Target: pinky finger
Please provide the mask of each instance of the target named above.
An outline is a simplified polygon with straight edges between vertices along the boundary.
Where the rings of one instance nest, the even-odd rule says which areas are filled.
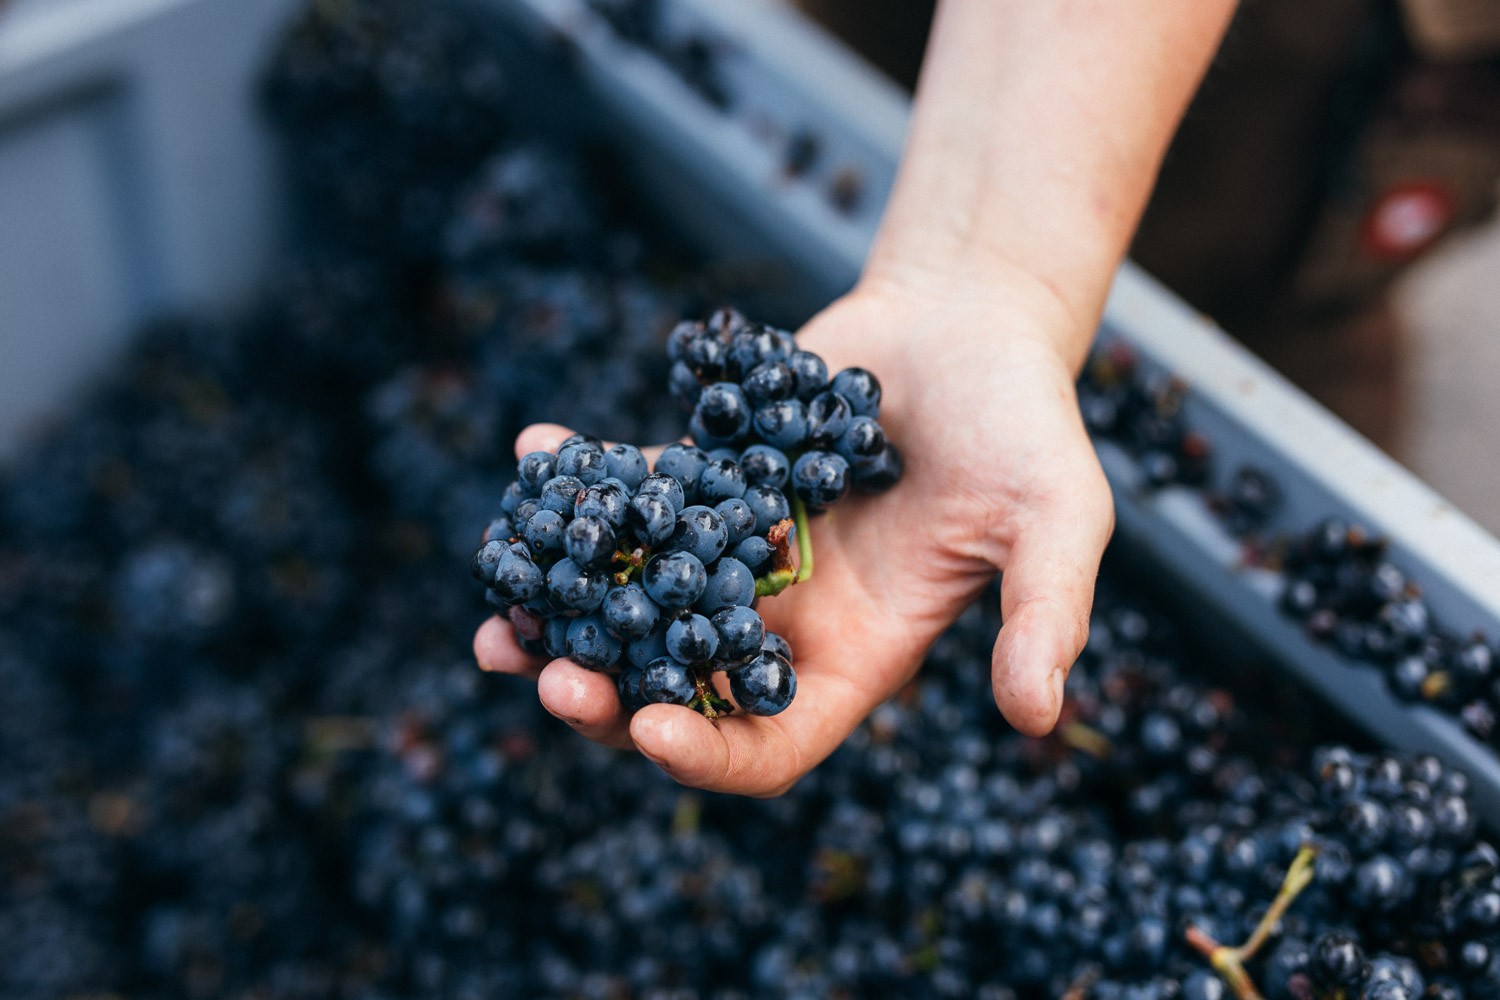
[[[535,680],[547,662],[546,658],[533,656],[525,652],[518,644],[513,626],[498,616],[491,616],[476,632],[473,644],[475,658],[482,670],[526,677]]]

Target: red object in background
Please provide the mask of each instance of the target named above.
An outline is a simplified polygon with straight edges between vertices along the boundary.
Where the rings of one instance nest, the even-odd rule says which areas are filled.
[[[1362,247],[1373,257],[1381,260],[1396,261],[1413,257],[1429,246],[1447,231],[1454,220],[1457,208],[1455,199],[1450,188],[1434,180],[1421,179],[1401,182],[1392,186],[1380,194],[1364,219],[1361,229]]]

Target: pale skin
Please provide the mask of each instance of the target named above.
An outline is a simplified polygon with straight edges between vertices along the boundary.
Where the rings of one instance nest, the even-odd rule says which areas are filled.
[[[1043,736],[1059,719],[1066,674],[1086,641],[1095,577],[1114,522],[1109,490],[1081,421],[1073,388],[1113,277],[1143,209],[1164,150],[1231,17],[1232,0],[943,0],[939,7],[898,180],[860,283],[798,331],[799,342],[824,356],[832,372],[856,364],[879,374],[885,391],[881,420],[908,460],[904,480],[879,498],[851,498],[812,524],[815,575],[758,606],[768,626],[795,649],[798,695],[789,709],[770,719],[736,714],[713,722],[680,706],[652,705],[630,716],[622,710],[612,678],[559,659],[546,664],[521,652],[507,622],[493,617],[474,636],[481,668],[536,678],[541,704],[588,739],[642,753],[683,785],[755,796],[780,795],[835,749],[873,708],[911,681],[929,644],[1001,572],[1002,629],[993,650],[990,687],[1000,711],[1020,732]],[[553,449],[571,431],[542,424],[522,432],[516,454]]]

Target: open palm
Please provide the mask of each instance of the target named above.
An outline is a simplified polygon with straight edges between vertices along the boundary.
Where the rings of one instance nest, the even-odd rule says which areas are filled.
[[[906,458],[904,479],[879,498],[852,497],[810,524],[816,565],[813,577],[758,605],[768,629],[784,635],[794,650],[799,693],[789,709],[771,718],[736,714],[713,722],[682,706],[650,705],[631,716],[622,710],[613,679],[562,659],[545,665],[520,651],[506,622],[494,617],[475,636],[476,657],[486,669],[537,676],[543,706],[587,737],[621,748],[635,747],[681,783],[708,789],[760,796],[780,794],[835,749],[870,711],[912,678],[930,644],[1001,570],[1003,627],[992,659],[994,698],[1011,723],[1030,735],[1047,732],[1057,720],[1065,675],[1083,645],[1099,559],[1113,525],[1109,491],[1079,417],[1069,368],[1058,356],[1047,326],[1061,317],[998,290],[980,300],[923,301],[921,296],[855,292],[826,309],[798,334],[799,343],[825,357],[831,372],[854,364],[878,373],[885,390],[881,421]],[[517,439],[517,453],[554,448],[570,430],[538,424]]]

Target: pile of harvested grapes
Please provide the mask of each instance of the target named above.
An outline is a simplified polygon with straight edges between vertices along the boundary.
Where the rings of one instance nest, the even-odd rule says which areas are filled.
[[[1333,998],[1500,998],[1500,860],[1469,810],[1465,777],[1435,761],[1316,745],[1340,737],[1324,709],[1267,675],[1231,683],[1135,585],[1128,566],[1110,566],[1060,728],[1043,741],[1018,737],[997,715],[987,684],[995,601],[973,608],[933,648],[918,680],[878,710],[828,762],[779,800],[753,801],[683,790],[642,759],[588,745],[539,708],[529,684],[476,670],[469,638],[491,612],[467,574],[483,526],[504,512],[504,554],[626,576],[619,596],[532,640],[631,673],[636,581],[601,528],[639,543],[669,530],[637,456],[577,440],[566,460],[580,482],[558,540],[544,524],[517,534],[519,509],[539,519],[546,482],[516,487],[511,440],[529,422],[554,419],[610,441],[671,441],[685,418],[655,401],[677,388],[713,441],[666,459],[692,523],[675,552],[708,546],[724,592],[664,601],[697,631],[667,637],[627,694],[688,695],[660,661],[709,672],[792,661],[753,628],[743,582],[775,576],[773,527],[849,488],[884,486],[900,471],[874,419],[872,381],[836,373],[780,396],[783,341],[766,333],[757,364],[674,376],[673,363],[715,351],[669,332],[739,294],[654,227],[575,148],[507,125],[503,109],[526,92],[460,7],[420,0],[315,3],[292,24],[266,73],[265,106],[282,131],[306,224],[301,244],[243,315],[167,318],[142,330],[96,385],[0,473],[0,993],[8,997],[634,997]],[[823,429],[777,445],[768,407],[791,399]],[[785,693],[772,684],[735,700],[770,710]],[[611,477],[636,512],[617,524]],[[655,601],[645,559],[639,589]]]

